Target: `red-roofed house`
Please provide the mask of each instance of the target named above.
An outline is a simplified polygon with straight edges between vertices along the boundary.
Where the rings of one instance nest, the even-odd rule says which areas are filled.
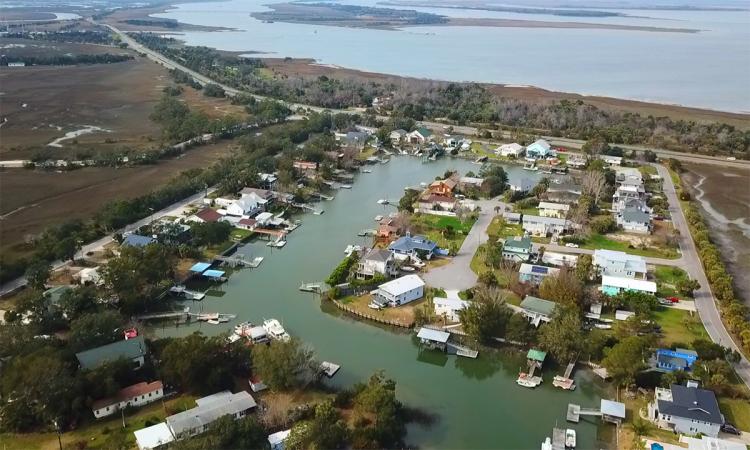
[[[220,220],[223,216],[215,210],[211,208],[205,208],[200,211],[190,216],[187,220],[189,221],[203,223],[212,222],[216,222]]]
[[[451,177],[444,180],[435,181],[429,185],[429,191],[433,194],[443,196],[451,196],[455,188],[458,183],[455,179]]]
[[[123,408],[142,406],[163,398],[164,394],[163,385],[161,381],[155,381],[150,383],[142,382],[121,389],[114,397],[97,400],[92,405],[92,412],[97,419],[111,415]]]
[[[236,223],[236,227],[242,229],[249,230],[253,230],[258,222],[254,219],[248,218],[243,218]]]

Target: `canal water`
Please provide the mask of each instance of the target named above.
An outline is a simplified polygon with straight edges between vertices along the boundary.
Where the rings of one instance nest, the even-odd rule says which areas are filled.
[[[410,425],[407,441],[422,448],[481,449],[487,448],[536,449],[556,424],[564,428],[566,407],[569,402],[598,407],[600,397],[605,396],[606,388],[588,371],[580,370],[576,375],[578,387],[573,393],[551,387],[552,371],[545,371],[545,384],[533,390],[516,386],[515,379],[520,367],[524,366],[524,355],[517,351],[482,351],[476,360],[420,351],[410,333],[356,321],[329,305],[322,306],[318,296],[297,290],[301,282],[322,281],[343,257],[346,244],[364,244],[357,231],[375,226],[374,216],[391,212],[395,207],[376,204],[378,199],[398,200],[406,187],[430,181],[450,169],[478,171],[479,166],[463,160],[442,160],[426,163],[411,157],[397,157],[387,164],[372,166],[372,173],[358,175],[351,190],[337,190],[335,200],[321,203],[326,212],[319,216],[309,214],[301,216],[302,226],[290,234],[285,249],[271,249],[262,241],[251,244],[243,251],[266,258],[259,268],[236,271],[221,288],[222,296],[208,297],[202,302],[185,302],[190,309],[237,314],[237,319],[226,325],[195,325],[151,330],[159,336],[185,335],[198,329],[207,335],[226,332],[237,322],[249,320],[259,324],[264,318],[278,318],[289,332],[311,346],[319,359],[338,363],[343,367],[330,383],[344,387],[365,379],[379,369],[396,381],[398,398],[406,404],[437,416],[436,422],[429,427]],[[575,425],[580,449],[607,446],[597,442],[597,425],[594,421]],[[540,177],[517,166],[507,168],[511,180]]]

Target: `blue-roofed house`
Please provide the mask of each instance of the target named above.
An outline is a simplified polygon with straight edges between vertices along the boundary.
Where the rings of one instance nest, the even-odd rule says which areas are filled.
[[[536,285],[539,285],[546,276],[554,276],[559,273],[559,269],[550,267],[523,263],[519,270],[519,281]]]
[[[156,239],[152,237],[135,234],[129,234],[124,236],[122,241],[121,246],[144,247],[151,244],[156,242]]]
[[[672,372],[680,370],[687,371],[691,369],[698,357],[697,353],[692,350],[678,348],[674,350],[668,349],[657,349],[655,356],[655,361],[656,369],[663,372]]]
[[[415,257],[430,259],[433,255],[438,253],[438,247],[436,242],[429,240],[426,236],[416,235],[412,236],[409,232],[404,236],[399,238],[388,247],[395,255],[410,256],[417,256]]]
[[[526,158],[531,159],[544,159],[550,156],[554,156],[555,152],[551,148],[549,143],[543,139],[540,139],[526,147]]]

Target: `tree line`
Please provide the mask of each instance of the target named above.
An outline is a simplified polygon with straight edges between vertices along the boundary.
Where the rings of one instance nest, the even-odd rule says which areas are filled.
[[[27,55],[11,57],[4,55],[0,56],[0,65],[6,66],[10,63],[21,62],[28,66],[45,65],[63,66],[68,65],[91,64],[107,64],[123,62],[134,59],[132,55],[124,54],[115,54],[106,53],[102,54],[89,54],[67,55],[39,56],[35,56]]]

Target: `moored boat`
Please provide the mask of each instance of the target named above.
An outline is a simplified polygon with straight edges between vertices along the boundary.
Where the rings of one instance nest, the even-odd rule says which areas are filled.
[[[568,448],[572,449],[576,447],[576,431],[572,429],[566,429],[565,436],[565,447]]]
[[[285,330],[281,324],[277,319],[266,319],[263,323],[263,328],[268,334],[270,338],[282,341],[288,341],[290,338],[290,336]]]

